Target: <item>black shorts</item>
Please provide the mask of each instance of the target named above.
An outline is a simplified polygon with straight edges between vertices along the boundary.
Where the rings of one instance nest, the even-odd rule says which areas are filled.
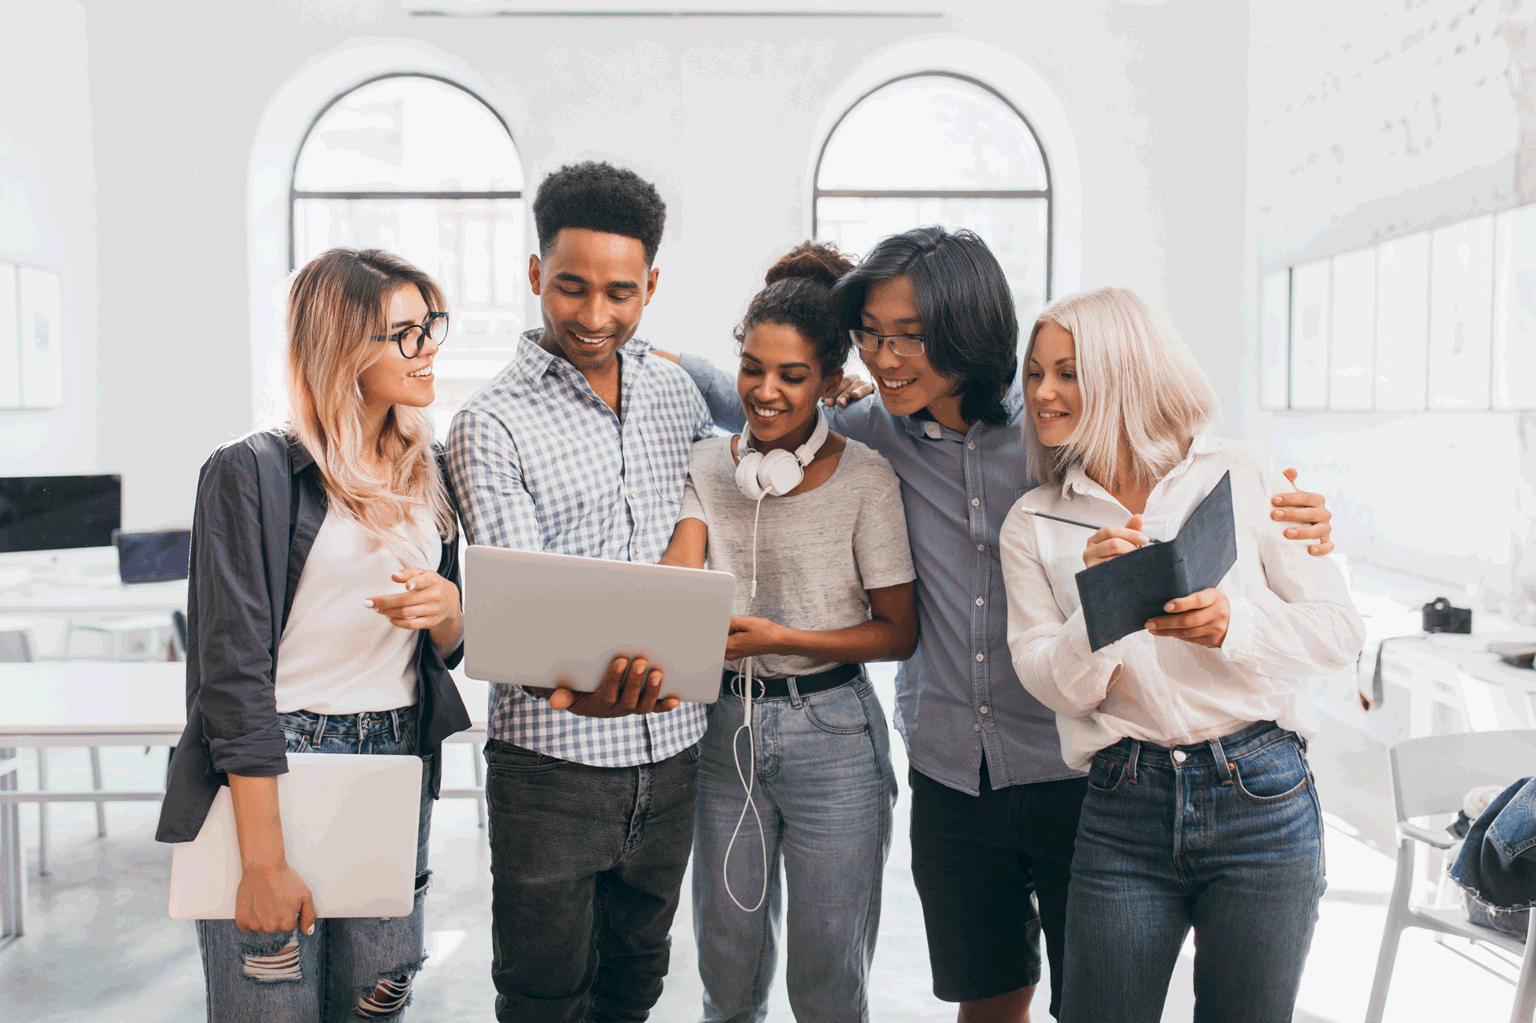
[[[1078,819],[1087,785],[1082,777],[992,790],[983,763],[979,796],[969,796],[911,770],[909,777],[912,793],[911,843],[913,876],[923,907],[935,997],[950,1002],[978,1001],[1037,984],[1041,973],[1040,935],[1044,933],[1051,969],[1051,1013],[1058,1013],[1067,887]]]

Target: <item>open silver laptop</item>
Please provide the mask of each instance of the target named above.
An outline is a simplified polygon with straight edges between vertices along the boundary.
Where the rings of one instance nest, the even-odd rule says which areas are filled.
[[[468,547],[465,564],[465,671],[472,679],[548,687],[564,676],[577,691],[596,690],[615,655],[644,655],[665,673],[661,693],[704,704],[717,699],[736,581],[730,573],[476,546]]]
[[[420,802],[422,761],[417,756],[288,753],[288,773],[278,776],[278,797],[287,861],[310,889],[319,918],[408,916],[413,909]],[[233,919],[241,866],[230,789],[221,787],[196,840],[173,846],[168,915],[175,919]]]

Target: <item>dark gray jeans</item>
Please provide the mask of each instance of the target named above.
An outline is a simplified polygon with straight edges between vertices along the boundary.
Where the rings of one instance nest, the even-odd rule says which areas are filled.
[[[486,744],[488,816],[493,878],[492,947],[497,1019],[522,1023],[590,1023],[644,1021],[660,995],[670,956],[669,932],[693,840],[698,752],[697,745],[659,763],[620,768],[593,767],[560,760],[491,738]]]

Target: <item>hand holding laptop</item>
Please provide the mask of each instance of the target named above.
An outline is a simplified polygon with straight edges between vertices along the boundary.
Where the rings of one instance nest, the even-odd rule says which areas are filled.
[[[559,679],[555,688],[524,686],[525,690],[548,700],[552,709],[567,710],[579,715],[594,717],[615,717],[673,710],[680,702],[676,696],[659,697],[664,674],[661,668],[649,669],[648,660],[643,656],[631,659],[621,654],[612,661],[598,689],[587,693],[577,692],[567,679]]]

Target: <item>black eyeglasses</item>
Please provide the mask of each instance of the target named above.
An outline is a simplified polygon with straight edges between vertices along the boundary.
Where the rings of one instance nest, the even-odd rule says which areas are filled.
[[[441,346],[445,343],[448,327],[448,312],[429,312],[425,321],[421,324],[414,324],[392,334],[372,336],[371,340],[377,342],[396,342],[403,358],[412,359],[419,355],[428,338],[436,345]]]
[[[866,353],[877,354],[883,340],[894,354],[900,357],[912,357],[922,355],[925,350],[925,340],[921,335],[905,334],[882,335],[862,328],[850,328],[849,334],[855,346]]]

